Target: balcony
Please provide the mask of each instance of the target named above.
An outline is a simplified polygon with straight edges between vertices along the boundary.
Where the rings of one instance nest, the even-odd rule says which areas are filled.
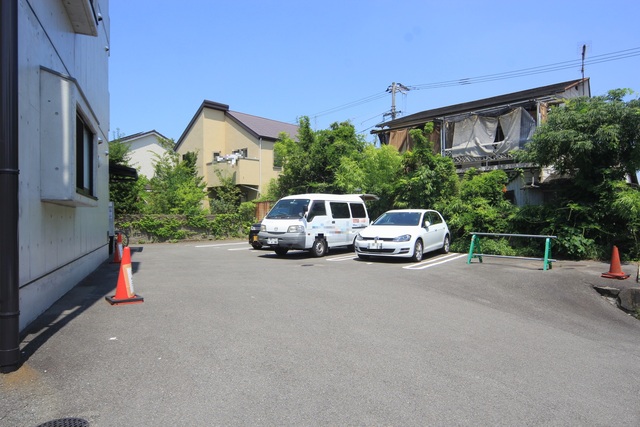
[[[220,171],[223,178],[231,176],[235,185],[244,185],[256,187],[260,186],[260,161],[257,159],[244,158],[240,157],[238,158],[216,160],[206,165],[206,176],[208,187],[216,187],[221,185],[220,181],[215,171]]]

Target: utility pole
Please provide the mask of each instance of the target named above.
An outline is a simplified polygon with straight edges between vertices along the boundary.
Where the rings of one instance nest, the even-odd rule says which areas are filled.
[[[392,121],[396,118],[397,114],[402,112],[396,110],[396,105],[395,96],[397,92],[405,93],[410,90],[409,88],[400,83],[393,82],[387,89],[386,92],[392,93],[392,103],[390,112],[383,114],[383,117],[391,116]]]

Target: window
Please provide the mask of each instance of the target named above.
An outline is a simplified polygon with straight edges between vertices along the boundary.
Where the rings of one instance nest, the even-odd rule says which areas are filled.
[[[80,193],[89,196],[93,196],[93,144],[94,136],[91,130],[80,115],[76,114],[76,190]]]
[[[308,199],[281,199],[269,212],[266,217],[269,219],[284,219],[301,218],[309,204],[310,200]]]
[[[102,184],[98,179],[98,165],[97,134],[101,128],[92,108],[83,94],[75,79],[41,66],[40,79],[40,196],[42,201],[66,206],[98,207],[98,187]]]
[[[441,217],[438,213],[434,212],[427,212],[426,211],[424,221],[428,220],[429,221],[431,225],[439,224],[443,222],[442,218]]]
[[[366,218],[366,211],[364,205],[365,204],[357,203],[352,203],[350,204],[352,216],[354,218]]]
[[[307,220],[310,222],[317,216],[326,216],[326,210],[325,201],[315,201],[311,207],[307,216]]]
[[[333,215],[333,218],[350,218],[350,214],[349,210],[348,203],[344,202],[330,202],[331,211]]]
[[[232,155],[233,154],[237,155],[242,158],[247,158],[248,156],[248,148],[245,148],[241,149],[232,151]]]

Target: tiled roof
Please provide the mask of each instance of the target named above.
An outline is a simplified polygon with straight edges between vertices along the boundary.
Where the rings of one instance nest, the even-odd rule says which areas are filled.
[[[264,118],[251,115],[234,111],[228,111],[227,114],[236,120],[259,137],[276,140],[281,132],[287,132],[291,138],[296,139],[298,131],[298,125],[287,123]]]

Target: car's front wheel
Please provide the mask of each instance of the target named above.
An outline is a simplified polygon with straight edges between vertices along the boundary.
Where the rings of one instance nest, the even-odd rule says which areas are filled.
[[[327,250],[326,241],[323,239],[319,238],[314,241],[314,242],[310,250],[312,256],[317,257],[323,257]]]
[[[422,260],[423,254],[423,243],[421,239],[417,239],[414,246],[414,251],[413,255],[411,259],[416,262],[420,262]]]

